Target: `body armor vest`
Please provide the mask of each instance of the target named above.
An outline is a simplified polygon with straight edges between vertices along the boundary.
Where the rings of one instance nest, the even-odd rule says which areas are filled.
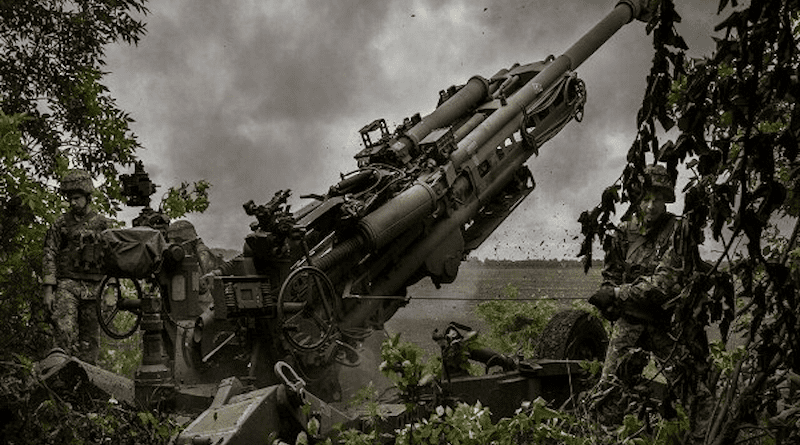
[[[638,225],[631,222],[622,223],[618,235],[613,238],[611,250],[607,254],[603,275],[605,280],[615,285],[634,283],[639,277],[653,275],[663,255],[670,247],[677,220],[673,214],[667,214],[662,220],[649,230],[643,233]]]
[[[57,273],[59,277],[86,280],[99,280],[103,278],[102,265],[102,245],[99,233],[108,228],[108,220],[94,212],[90,211],[85,216],[77,218],[71,213],[64,214],[63,223],[58,225],[58,229],[60,241],[56,258]]]

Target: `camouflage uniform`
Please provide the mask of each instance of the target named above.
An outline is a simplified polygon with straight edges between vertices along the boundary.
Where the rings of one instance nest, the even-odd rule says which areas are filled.
[[[625,221],[612,236],[611,246],[606,252],[602,274],[605,281],[604,285],[610,285],[619,288],[654,275],[662,259],[672,244],[677,219],[673,214],[666,212],[655,221],[648,223],[636,221]],[[614,329],[601,376],[601,383],[607,383],[615,376],[629,382],[641,373],[648,360],[646,351],[653,352],[657,357],[666,355],[674,342],[668,338],[669,320],[658,320],[658,309],[653,306],[653,310],[644,309],[634,314],[630,311],[621,315]],[[674,202],[674,185],[663,167],[655,165],[647,168],[648,190],[662,192],[665,202]]]
[[[99,353],[99,326],[95,306],[96,291],[102,278],[100,232],[110,227],[110,220],[87,208],[83,215],[70,211],[61,215],[47,231],[43,251],[43,285],[56,287],[51,315],[55,326],[55,345],[69,354],[89,363],[95,363]],[[91,179],[85,172],[72,170],[65,179],[65,183],[77,176],[91,185]],[[62,193],[66,194],[76,190],[67,188],[62,185]],[[89,200],[89,192],[85,198]]]
[[[676,216],[668,213],[653,227],[643,231],[641,227],[630,222],[623,224],[614,239],[611,250],[607,253],[602,273],[606,283],[622,288],[642,278],[654,275],[661,259],[671,246],[673,233],[677,222]],[[639,375],[647,362],[647,355],[644,351],[651,351],[657,356],[664,355],[665,350],[669,350],[673,342],[668,338],[669,320],[659,320],[667,323],[652,323],[655,313],[643,313],[639,314],[623,313],[617,321],[611,338],[601,377],[601,382],[607,382],[612,375],[623,378],[618,371],[625,365],[625,374]]]
[[[707,354],[707,339],[704,331],[698,332],[696,337],[688,338],[674,336],[670,325],[672,314],[665,306],[672,300],[680,295],[686,284],[685,280],[689,275],[688,270],[699,265],[683,263],[686,256],[680,246],[684,244],[680,238],[682,231],[678,228],[674,234],[672,244],[659,263],[654,274],[641,277],[633,283],[621,285],[617,292],[620,306],[630,308],[629,311],[642,314],[645,319],[636,328],[620,334],[619,344],[626,345],[632,342],[644,350],[652,352],[658,363],[658,368],[674,391],[665,397],[670,398],[675,396],[675,385],[681,385],[680,393],[686,405],[691,410],[689,443],[703,443],[715,406],[713,394],[703,379],[703,374],[708,371],[708,361],[698,354]],[[701,376],[700,380],[693,383],[682,379],[684,383],[679,383],[680,367],[691,367],[693,372]],[[618,373],[624,375],[619,369],[614,369]],[[624,357],[619,357],[620,361],[624,363]],[[608,350],[611,355],[614,348]],[[687,342],[698,342],[691,345]],[[690,349],[694,350],[694,357]]]
[[[669,358],[675,345],[669,334],[669,317],[664,316],[659,301],[651,300],[655,295],[661,295],[656,286],[665,285],[668,278],[676,279],[679,275],[670,275],[664,262],[667,256],[674,257],[671,253],[675,231],[678,224],[676,216],[665,211],[658,219],[648,223],[641,217],[622,223],[612,235],[610,244],[606,251],[602,273],[605,287],[613,287],[618,301],[627,301],[627,310],[620,313],[613,329],[600,380],[593,393],[596,398],[603,394],[602,400],[595,400],[595,407],[600,413],[604,423],[618,423],[625,406],[616,406],[622,399],[621,389],[635,386],[649,360],[649,352],[663,360]],[[650,166],[646,171],[648,190],[661,193],[664,202],[674,202],[674,185],[662,166]]]

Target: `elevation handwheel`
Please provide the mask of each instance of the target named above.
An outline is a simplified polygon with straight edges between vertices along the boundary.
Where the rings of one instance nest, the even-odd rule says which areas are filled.
[[[304,266],[295,270],[287,277],[280,291],[277,303],[277,312],[280,329],[286,339],[294,348],[302,350],[314,350],[328,341],[334,329],[334,315],[333,304],[335,296],[335,290],[333,284],[323,271],[311,266]]]
[[[142,313],[142,288],[139,282],[135,279],[106,276],[102,281],[98,289],[96,299],[96,311],[100,327],[109,337],[119,340],[127,338],[134,334],[140,325]]]

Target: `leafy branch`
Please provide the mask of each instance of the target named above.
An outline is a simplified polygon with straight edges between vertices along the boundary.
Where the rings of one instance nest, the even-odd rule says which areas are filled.
[[[662,161],[675,177],[681,164],[690,172],[682,215],[686,243],[683,247],[685,264],[696,264],[697,247],[707,237],[723,242],[724,252],[690,277],[672,322],[677,331],[692,332],[718,322],[725,340],[737,317],[749,316],[750,324],[731,333],[746,344],[746,352],[727,376],[717,381],[720,403],[705,443],[733,443],[741,425],[758,423],[778,404],[787,403],[775,390],[782,372],[800,369],[798,345],[798,270],[800,263],[787,255],[795,249],[796,236],[775,229],[789,218],[798,218],[799,197],[794,191],[800,183],[798,136],[800,129],[800,110],[795,104],[800,94],[800,86],[795,74],[800,63],[797,48],[800,2],[785,0],[769,0],[740,7],[736,1],[720,0],[718,12],[730,11],[714,30],[720,33],[713,56],[691,60],[685,58],[686,45],[674,30],[680,19],[671,0],[661,0],[647,30],[652,33],[655,55],[645,94],[637,118],[638,134],[628,154],[619,195],[604,192],[601,204],[581,216],[585,239],[581,254],[589,255],[594,237],[602,242],[615,204],[629,202],[633,208],[641,189],[642,170],[647,162]],[[687,381],[714,382],[707,376],[687,369]],[[773,424],[767,432],[774,437],[788,437],[786,430]],[[672,130],[676,140],[659,143],[658,136]]]
[[[208,191],[212,185],[208,181],[200,180],[191,185],[183,181],[179,187],[171,187],[166,194],[161,203],[161,210],[171,218],[176,218],[189,213],[196,212],[201,213],[208,209],[209,204]]]

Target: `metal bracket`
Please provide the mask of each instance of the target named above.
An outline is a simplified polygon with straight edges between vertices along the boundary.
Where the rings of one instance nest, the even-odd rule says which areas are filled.
[[[275,373],[292,392],[301,396],[304,394],[304,390],[306,383],[289,364],[283,361],[277,361],[274,366]]]

